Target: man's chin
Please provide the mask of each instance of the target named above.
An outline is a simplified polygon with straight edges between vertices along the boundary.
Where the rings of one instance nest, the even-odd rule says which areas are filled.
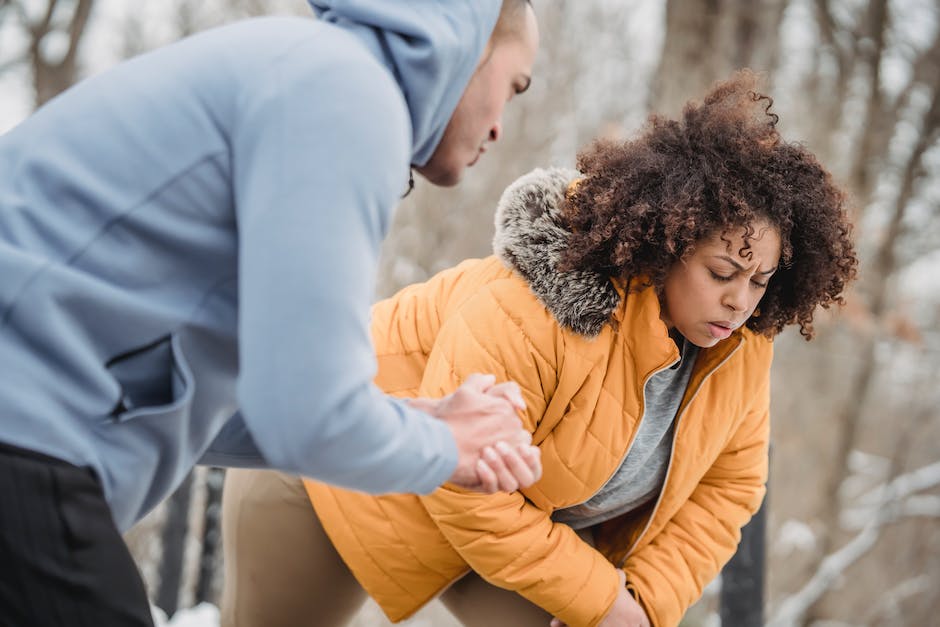
[[[433,185],[443,187],[451,187],[457,185],[461,180],[465,168],[439,168],[419,167],[414,170]]]

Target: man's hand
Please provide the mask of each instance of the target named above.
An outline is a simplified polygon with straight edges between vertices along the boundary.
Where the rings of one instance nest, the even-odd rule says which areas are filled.
[[[499,491],[511,492],[534,483],[541,477],[540,450],[531,445],[531,435],[523,429],[516,412],[526,407],[518,386],[514,383],[495,384],[495,376],[473,374],[452,394],[441,399],[411,399],[411,405],[446,422],[453,432],[458,448],[458,466],[449,481],[461,487],[488,493]]]
[[[623,570],[618,569],[619,581],[618,595],[609,612],[599,624],[599,627],[650,627],[650,622],[644,610],[639,604],[629,593],[626,588],[626,577]],[[550,623],[550,627],[567,627],[566,623],[554,617]]]

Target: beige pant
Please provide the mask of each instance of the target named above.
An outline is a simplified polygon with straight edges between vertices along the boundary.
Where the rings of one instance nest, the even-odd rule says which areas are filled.
[[[358,612],[367,595],[350,572],[329,540],[312,508],[300,480],[274,471],[228,470],[223,501],[223,529],[225,581],[222,603],[221,627],[339,627],[347,624]],[[472,572],[446,590],[441,597],[442,604],[466,627],[548,627],[552,616],[515,593],[489,584]]]

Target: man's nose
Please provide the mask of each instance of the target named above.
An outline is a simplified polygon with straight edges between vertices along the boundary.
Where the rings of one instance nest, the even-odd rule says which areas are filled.
[[[502,133],[502,126],[501,121],[497,121],[491,128],[489,132],[489,140],[492,142],[496,142],[501,137]]]

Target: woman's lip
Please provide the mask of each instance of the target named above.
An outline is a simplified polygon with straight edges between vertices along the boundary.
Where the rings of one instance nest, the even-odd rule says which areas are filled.
[[[709,331],[712,336],[717,339],[724,339],[728,338],[731,334],[734,329],[724,326],[715,323],[709,322],[708,325]]]

